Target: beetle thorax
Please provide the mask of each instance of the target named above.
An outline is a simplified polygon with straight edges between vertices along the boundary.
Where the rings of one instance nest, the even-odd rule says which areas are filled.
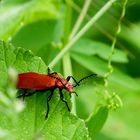
[[[66,89],[68,92],[72,93],[74,90],[73,84],[69,83],[67,80],[63,79],[59,80],[57,80],[57,86],[62,89]]]

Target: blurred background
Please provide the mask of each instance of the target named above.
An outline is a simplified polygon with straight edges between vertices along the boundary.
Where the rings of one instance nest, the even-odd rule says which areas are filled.
[[[92,78],[76,89],[79,96],[76,99],[76,110],[79,117],[86,120],[91,113],[95,110],[96,106],[102,102],[104,95],[104,91],[107,90],[109,94],[116,93],[121,99],[123,103],[122,107],[114,110],[110,110],[105,124],[100,132],[93,136],[94,140],[136,140],[140,139],[139,131],[140,129],[140,123],[139,119],[140,115],[140,65],[140,0],[128,0],[126,7],[123,7],[125,0],[117,0],[111,7],[84,35],[81,39],[77,41],[69,52],[72,72],[74,77],[77,79],[90,74],[95,73],[102,76],[108,72],[108,62],[110,54],[112,53],[111,46],[117,31],[118,26],[123,9],[126,9],[125,17],[121,21],[121,31],[117,38],[117,42],[113,51],[113,55],[111,59],[113,68],[113,72],[108,79],[108,86],[106,87],[99,83],[93,83],[93,78]],[[70,0],[62,1],[64,0],[39,0],[41,1],[33,0],[2,0],[0,3],[0,40],[10,41],[15,47],[22,47],[32,51],[35,55],[40,56],[47,65],[56,57],[57,53],[61,51],[68,39],[68,36],[72,30],[85,3],[85,1],[81,0],[74,1]],[[80,27],[80,29],[96,14],[98,10],[108,2],[108,0],[92,0],[85,17]],[[64,60],[58,62],[53,69],[53,70],[65,75],[64,69]],[[69,62],[66,66],[69,67]]]

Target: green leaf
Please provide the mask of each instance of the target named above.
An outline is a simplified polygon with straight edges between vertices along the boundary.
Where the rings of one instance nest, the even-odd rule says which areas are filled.
[[[1,114],[0,117],[0,126],[11,132],[15,135],[17,139],[35,139],[39,138],[48,139],[54,140],[52,139],[63,139],[68,140],[79,139],[84,140],[88,139],[88,133],[84,122],[80,119],[75,116],[68,111],[66,105],[61,101],[57,90],[56,90],[52,99],[50,102],[50,110],[49,114],[48,119],[45,120],[45,116],[47,108],[46,102],[47,100],[47,96],[49,95],[49,91],[42,93],[43,92],[38,92],[38,93],[32,96],[28,97],[25,98],[25,104],[26,106],[24,110],[20,115],[17,121],[17,124],[13,126],[10,124],[8,119]],[[7,75],[7,69],[10,67],[15,67],[18,72],[19,73],[32,71],[33,72],[46,73],[47,68],[45,64],[39,57],[35,56],[29,51],[27,51],[21,48],[15,48],[10,44],[2,42],[0,42],[0,65],[3,67],[0,67],[0,74],[1,78],[0,83],[0,87],[4,86],[7,80],[8,76]],[[69,94],[66,92],[64,92],[64,95],[69,105],[71,104]]]
[[[124,26],[122,31],[120,35],[122,39],[123,38],[126,42],[127,40],[128,44],[130,44],[132,48],[132,52],[136,50],[136,51],[140,53],[140,41],[139,37],[140,29],[140,24],[138,21],[138,23],[134,25],[135,24],[130,24],[129,27],[125,26]],[[127,33],[127,37],[126,35]]]
[[[109,57],[111,52],[111,46],[108,45],[104,43],[97,41],[85,38],[81,39],[73,46],[75,47],[72,47],[71,51],[80,53],[86,55],[97,55],[106,60],[108,60]],[[114,62],[127,63],[128,61],[128,60],[127,56],[125,52],[115,48],[114,53],[112,57],[112,61]]]
[[[106,106],[103,106],[99,107],[97,111],[93,114],[92,114],[88,120],[87,119],[86,124],[88,127],[89,133],[91,137],[95,137],[93,136],[95,135],[100,131],[104,124],[107,118],[108,114],[108,110]]]
[[[72,53],[71,55],[73,59],[86,68],[94,73],[96,73],[100,75],[104,76],[108,71],[107,63],[95,56],[90,56],[84,55],[77,53]],[[114,69],[113,73],[109,76],[109,80],[112,84],[113,81],[118,87],[120,86],[126,89],[136,91],[140,91],[140,87],[138,82],[134,79],[132,78],[128,75],[122,72],[118,69],[114,67]]]
[[[123,95],[125,96],[121,96],[121,98],[124,104],[123,108],[120,109],[114,112],[115,111],[110,111],[109,114],[109,120],[108,118],[107,123],[103,129],[102,133],[103,132],[106,135],[110,137],[114,140],[123,140],[121,139],[127,140],[140,139],[139,131],[140,129],[140,121],[138,121],[140,117],[140,98],[139,94],[135,94],[134,92],[127,92],[127,93]]]
[[[42,21],[35,22],[26,26],[25,26],[17,33],[14,36],[11,41],[14,46],[17,47],[21,46],[25,48],[25,49],[29,49],[33,51],[33,52],[39,56],[42,56],[39,54],[44,53],[46,56],[48,60],[48,55],[46,51],[42,50],[42,49],[50,47],[52,43],[50,42],[57,42],[54,36],[61,37],[60,26],[59,26],[57,21],[55,20],[40,20]],[[42,53],[38,54],[38,51]],[[50,56],[52,54],[48,52]],[[59,32],[59,35],[56,33]],[[43,59],[44,61],[47,59]],[[59,30],[57,29],[58,27],[59,29]],[[57,48],[56,46],[55,48]]]
[[[0,38],[6,40],[18,31],[22,26],[39,20],[46,19],[55,19],[59,17],[59,9],[60,3],[52,0],[40,0],[42,1],[35,0],[31,0],[33,1],[28,1],[23,3],[15,4],[16,3],[12,4],[8,5],[9,4],[1,4],[0,7]]]

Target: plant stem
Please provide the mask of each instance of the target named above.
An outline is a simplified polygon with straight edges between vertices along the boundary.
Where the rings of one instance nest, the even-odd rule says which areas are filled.
[[[128,0],[124,0],[124,3],[123,3],[121,15],[119,19],[118,24],[114,38],[111,46],[111,51],[108,62],[108,67],[109,71],[105,74],[106,79],[113,71],[113,68],[111,63],[112,61],[112,57],[114,53],[115,47],[116,41],[117,43],[117,38],[119,34],[121,31],[121,24],[122,20],[125,15],[125,11],[126,7],[125,9]]]
[[[127,5],[128,0],[124,0],[124,2],[122,6],[122,10],[120,18],[119,18],[117,27],[116,32],[114,36],[114,37],[111,47],[111,51],[108,62],[108,72],[104,75],[105,79],[105,83],[104,86],[107,87],[108,85],[108,77],[112,74],[113,70],[112,63],[112,57],[114,53],[115,46],[117,41],[117,38],[119,34],[121,31],[121,24],[122,20],[125,15],[126,3]],[[115,99],[117,100],[117,103],[115,103],[115,100],[111,100],[113,101],[115,105],[113,106],[118,107],[122,107],[123,105],[123,104],[119,96],[114,93],[112,94],[115,94],[111,96],[116,98]],[[105,93],[109,95],[108,89],[107,91],[106,89]]]
[[[96,15],[92,17],[90,21],[78,32],[72,40],[68,42],[62,51],[53,59],[49,65],[49,67],[53,67],[64,55],[72,46],[82,35],[84,35],[85,32],[99,19],[112,5],[116,0],[111,0],[105,4],[96,14]]]
[[[64,24],[64,28],[63,43],[63,48],[67,46],[64,45],[67,44],[69,36],[69,35],[71,28],[71,21],[72,13],[72,9],[69,3],[67,1],[66,8],[65,17]],[[72,72],[70,57],[69,54],[66,53],[63,57],[62,61],[63,59],[63,72],[65,77],[73,73]]]
[[[72,11],[71,5],[68,3],[67,2],[67,7],[65,16],[64,31],[64,38],[63,36],[64,42],[63,41],[64,46],[62,47],[66,47],[65,44],[67,44],[67,43],[69,39],[69,34],[71,29],[71,25]],[[63,65],[63,73],[65,77],[70,76],[68,75],[72,75],[72,68],[70,56],[68,52],[65,54],[64,55],[62,59]],[[76,114],[76,107],[75,98],[73,95],[71,99],[72,101],[72,108],[71,112],[74,114]]]
[[[70,32],[71,28],[71,23],[72,13],[72,9],[70,5],[68,4],[70,3],[66,3],[66,8],[64,22],[64,30],[63,39],[63,43],[64,47],[63,45],[64,48],[66,43],[67,44]]]
[[[70,35],[69,40],[70,40],[74,37],[78,30],[87,12],[91,2],[91,0],[85,0],[84,6],[83,9],[82,9],[80,14],[73,29]]]
[[[66,77],[70,75],[72,75],[72,69],[70,57],[69,53],[67,52],[64,56],[62,60],[63,60],[63,68],[64,76]],[[76,114],[76,109],[75,96],[71,96],[72,98],[71,97],[72,103],[72,108],[71,112],[74,114]]]

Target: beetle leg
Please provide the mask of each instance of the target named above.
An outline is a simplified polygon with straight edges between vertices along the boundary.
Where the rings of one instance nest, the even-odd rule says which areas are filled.
[[[17,96],[17,98],[21,98],[22,96],[24,102],[25,95],[27,91],[28,90],[22,90],[23,93],[22,94]]]
[[[24,100],[24,98],[27,96],[31,96],[36,93],[36,91],[30,92],[29,92],[26,90],[24,90],[24,93],[16,97],[19,98],[23,97],[23,102]]]
[[[68,109],[69,112],[70,110],[70,109],[66,100],[64,100],[64,97],[61,89],[59,89],[60,97],[60,98],[66,105]]]
[[[23,101],[24,101],[25,95],[25,93],[22,94],[17,96],[17,98],[19,98],[23,97]]]
[[[48,74],[57,74],[57,72],[51,72],[50,68],[48,66]]]
[[[33,92],[25,93],[25,96],[23,97],[30,96],[31,96],[35,94],[37,92],[35,91]]]
[[[50,68],[48,66],[48,74],[52,73],[50,72]]]
[[[19,89],[17,93],[18,94],[19,94],[21,90],[22,94],[18,95],[17,98],[20,98],[24,96],[25,92],[25,90],[21,89]]]
[[[69,76],[65,79],[68,81],[71,79],[69,78],[72,78],[76,84],[75,86],[77,86],[78,85],[79,87],[79,83],[77,81],[73,76]]]
[[[54,90],[55,89],[51,90],[51,94],[48,96],[47,101],[47,112],[45,116],[45,120],[48,116],[49,110],[49,102],[51,99],[53,95]]]

